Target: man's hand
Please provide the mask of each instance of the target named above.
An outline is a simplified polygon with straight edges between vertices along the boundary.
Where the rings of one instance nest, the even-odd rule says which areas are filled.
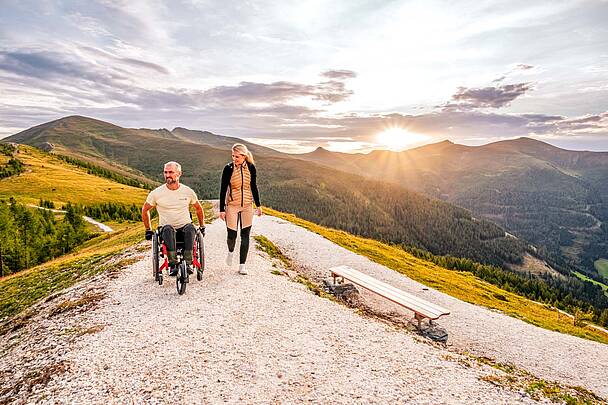
[[[262,207],[257,207],[256,211],[256,215],[261,216],[263,214]]]
[[[204,238],[205,234],[205,226],[201,226],[200,225],[199,230]]]
[[[226,215],[226,213],[224,212],[220,212],[219,214],[219,218],[224,221],[225,221]]]
[[[154,236],[154,231],[150,230],[146,230],[145,233],[145,239],[148,240],[152,240],[153,234]]]

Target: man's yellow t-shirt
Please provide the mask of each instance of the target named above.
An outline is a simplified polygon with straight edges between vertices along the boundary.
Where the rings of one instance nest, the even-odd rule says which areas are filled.
[[[146,202],[151,205],[156,207],[159,215],[159,226],[171,225],[175,228],[180,228],[192,222],[189,210],[189,206],[198,201],[196,194],[190,187],[180,184],[178,190],[170,190],[165,183],[149,193]]]

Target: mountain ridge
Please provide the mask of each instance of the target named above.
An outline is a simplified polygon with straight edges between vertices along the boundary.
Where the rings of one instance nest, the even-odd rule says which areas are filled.
[[[328,166],[342,164],[342,169],[369,177],[406,185],[426,195],[441,199],[469,209],[475,214],[495,221],[516,235],[548,250],[554,259],[552,264],[568,268],[572,264],[574,268],[597,280],[600,274],[595,271],[595,262],[603,258],[608,246],[604,241],[608,238],[608,219],[608,152],[571,151],[531,138],[521,137],[516,139],[499,141],[479,146],[464,146],[445,141],[399,152],[371,152],[366,155],[345,160],[343,155],[330,152],[302,157]]]

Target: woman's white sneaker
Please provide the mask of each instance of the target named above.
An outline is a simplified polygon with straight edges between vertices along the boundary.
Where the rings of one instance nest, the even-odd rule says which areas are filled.
[[[239,274],[246,275],[248,274],[246,268],[245,269],[245,264],[240,264],[239,267]]]
[[[228,252],[227,256],[225,261],[228,266],[231,266],[233,262],[234,254],[234,252]]]

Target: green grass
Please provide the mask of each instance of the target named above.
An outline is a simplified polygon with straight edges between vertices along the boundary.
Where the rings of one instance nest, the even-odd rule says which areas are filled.
[[[89,174],[83,169],[66,163],[54,156],[31,147],[21,145],[17,157],[24,162],[26,171],[18,176],[13,176],[0,180],[0,200],[7,200],[11,197],[24,204],[38,204],[40,199],[52,201],[59,208],[68,202],[77,203],[88,205],[103,202],[118,202],[126,204],[143,204],[147,195],[148,191],[114,182],[110,180]]]
[[[600,286],[604,292],[605,295],[608,296],[608,286],[602,283],[588,277],[580,272],[574,271],[573,274],[578,278],[584,281]]]
[[[254,237],[257,249],[265,252],[268,256],[281,262],[286,269],[292,269],[292,261],[282,253],[282,251],[267,238],[263,235],[259,235]],[[335,297],[333,295],[326,292],[316,284],[311,281],[305,276],[302,274],[297,274],[292,280],[304,285],[306,288],[317,296],[335,301]],[[284,273],[278,270],[274,269],[270,273],[277,275],[283,275]]]
[[[600,258],[594,262],[594,266],[595,268],[602,277],[608,280],[608,259],[602,258]]]
[[[467,367],[472,367],[474,362],[491,367],[502,372],[500,373],[482,376],[480,379],[509,389],[513,391],[524,392],[535,400],[547,399],[554,403],[577,404],[591,404],[602,403],[602,399],[590,391],[584,388],[576,386],[570,386],[550,381],[543,380],[512,364],[508,363],[501,363],[489,358],[476,356],[470,353],[463,353],[470,359],[457,359],[459,363]],[[448,360],[455,360],[449,355],[444,357]]]
[[[266,253],[270,257],[279,260],[287,268],[291,268],[291,260],[286,257],[277,246],[272,243],[269,239],[262,235],[253,236],[257,243],[257,248],[262,251]]]
[[[574,326],[571,320],[563,316],[559,316],[557,311],[541,304],[504,290],[477,278],[470,273],[445,269],[434,264],[417,258],[400,248],[369,239],[354,236],[345,232],[323,227],[290,214],[286,214],[270,209],[265,209],[269,214],[286,220],[318,234],[335,243],[347,249],[364,256],[375,262],[392,269],[414,280],[466,302],[498,310],[508,315],[540,327],[608,344],[608,334],[590,327]]]

